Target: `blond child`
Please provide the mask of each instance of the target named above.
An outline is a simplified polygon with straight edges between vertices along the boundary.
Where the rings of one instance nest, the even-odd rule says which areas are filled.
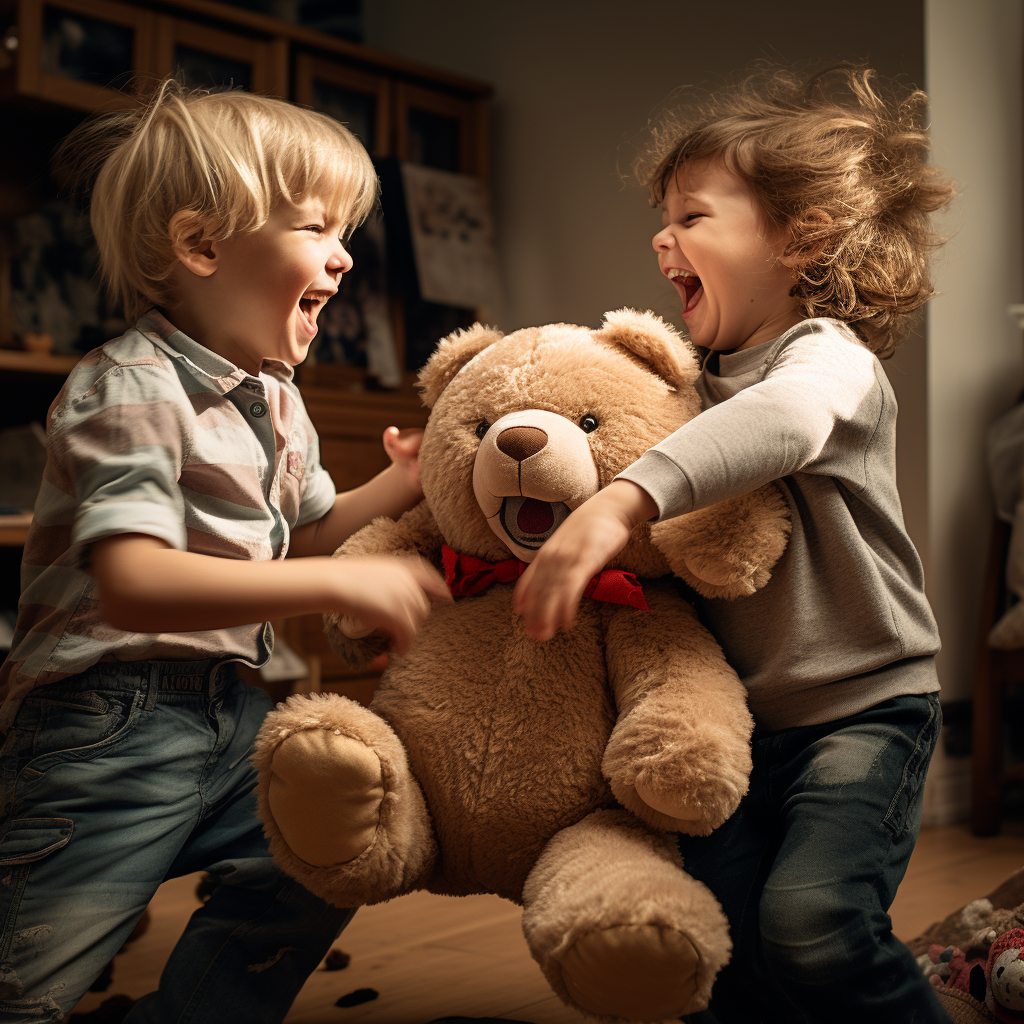
[[[543,548],[518,585],[517,606],[531,635],[542,641],[571,624],[586,581],[619,551],[638,522],[680,515],[777,480],[789,501],[793,538],[767,586],[750,599],[702,602],[703,615],[747,687],[756,722],[750,790],[731,820],[709,837],[680,837],[687,870],[708,884],[726,907],[734,943],[733,960],[716,982],[710,1010],[689,1018],[694,1022],[946,1022],[947,1018],[905,947],[893,936],[887,912],[906,867],[920,825],[922,786],[941,720],[934,660],[940,641],[925,593],[921,563],[904,527],[895,480],[895,398],[880,363],[907,333],[909,316],[931,295],[926,258],[935,241],[927,216],[950,201],[953,186],[927,161],[923,93],[885,99],[868,71],[844,68],[804,80],[783,70],[765,71],[718,93],[662,140],[653,169],[644,176],[664,226],[652,239],[660,269],[679,293],[690,338],[705,356],[698,382],[703,414],[659,444],[571,515]]]
[[[95,177],[90,212],[106,281],[135,327],[81,359],[49,412],[48,462],[23,560],[22,595],[13,647],[0,672],[3,808],[0,826],[0,913],[4,922],[0,1018],[55,1022],[69,1012],[129,934],[162,880],[197,870],[212,871],[221,885],[192,919],[171,955],[157,990],[134,1005],[127,1021],[278,1022],[352,913],[317,900],[273,866],[257,817],[249,753],[270,700],[237,678],[236,664],[259,666],[271,655],[273,618],[335,609],[385,630],[403,650],[434,599],[449,599],[442,580],[425,562],[378,559],[336,561],[328,556],[346,537],[378,515],[396,517],[420,499],[417,441],[384,437],[393,465],[362,487],[339,495],[320,462],[318,439],[291,376],[316,333],[316,316],[352,263],[342,241],[375,202],[377,181],[368,155],[345,127],[325,116],[243,92],[188,92],[166,81],[146,109],[88,122],[63,148],[72,176]]]

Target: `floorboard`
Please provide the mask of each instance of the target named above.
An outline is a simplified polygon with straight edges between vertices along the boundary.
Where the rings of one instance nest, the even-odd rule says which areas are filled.
[[[585,1019],[555,998],[528,952],[520,928],[520,909],[494,896],[451,898],[415,893],[358,913],[336,945],[351,955],[349,967],[338,971],[317,970],[307,981],[287,1019],[287,1024],[422,1024],[444,1016],[494,1017],[537,1024],[581,1024]],[[907,940],[966,902],[988,892],[1024,864],[1024,823],[1010,823],[999,836],[974,838],[965,825],[923,831],[891,912],[894,932]],[[78,1011],[91,1010],[115,992],[137,997],[155,988],[163,962],[198,902],[194,892],[199,876],[187,876],[162,885],[151,906],[152,922],[148,931],[117,958],[113,983],[106,993],[89,993],[79,1004]],[[334,1005],[341,996],[367,987],[379,993],[376,999],[347,1009]]]

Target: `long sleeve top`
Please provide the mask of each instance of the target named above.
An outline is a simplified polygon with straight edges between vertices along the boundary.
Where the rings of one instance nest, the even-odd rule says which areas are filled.
[[[777,480],[789,501],[793,536],[766,586],[750,598],[702,601],[702,615],[748,689],[752,712],[760,725],[771,730],[834,721],[897,695],[933,692],[939,688],[933,660],[940,646],[936,624],[925,594],[921,561],[905,529],[895,476],[896,397],[877,358],[845,325],[831,319],[806,319],[774,341],[731,353],[709,353],[696,384],[705,411],[643,455],[620,475],[643,487],[657,503],[661,519],[677,516]]]

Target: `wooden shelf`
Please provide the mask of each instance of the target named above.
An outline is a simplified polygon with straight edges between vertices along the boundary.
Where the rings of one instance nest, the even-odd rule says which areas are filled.
[[[0,369],[36,373],[45,373],[66,376],[80,360],[80,355],[55,355],[11,349],[0,349]]]
[[[17,514],[0,515],[0,546],[9,547],[23,545],[27,539],[29,527],[32,520],[32,513],[19,513]]]

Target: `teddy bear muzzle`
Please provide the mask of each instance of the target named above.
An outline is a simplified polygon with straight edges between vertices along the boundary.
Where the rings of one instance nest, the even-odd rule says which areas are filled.
[[[473,488],[478,503],[492,530],[517,558],[528,562],[570,513],[598,490],[598,471],[584,430],[565,417],[545,410],[529,409],[510,413],[492,424],[483,437],[474,463]]]

